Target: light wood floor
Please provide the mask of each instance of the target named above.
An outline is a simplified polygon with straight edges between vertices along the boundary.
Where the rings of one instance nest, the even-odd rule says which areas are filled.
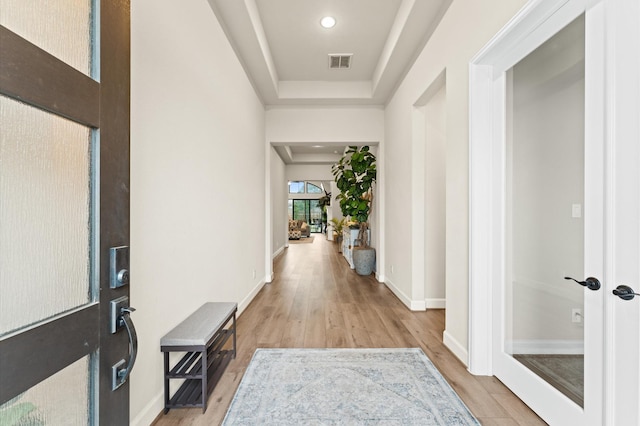
[[[293,244],[274,261],[274,282],[266,285],[237,320],[238,348],[237,358],[231,362],[209,399],[207,411],[203,415],[201,409],[174,409],[156,419],[154,425],[217,425],[221,422],[255,349],[259,347],[333,348],[354,347],[420,347],[427,355],[483,425],[542,425],[546,424],[495,377],[480,377],[469,374],[463,364],[443,345],[444,311],[411,312],[386,287],[372,277],[361,277],[351,270],[333,243],[326,241],[322,235],[316,235],[313,244]]]

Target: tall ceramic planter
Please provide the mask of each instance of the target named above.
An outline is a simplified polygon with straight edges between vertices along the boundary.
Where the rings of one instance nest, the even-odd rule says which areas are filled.
[[[356,272],[360,275],[366,276],[371,274],[375,266],[375,249],[371,247],[363,248],[365,247],[354,247],[352,252],[353,260]]]

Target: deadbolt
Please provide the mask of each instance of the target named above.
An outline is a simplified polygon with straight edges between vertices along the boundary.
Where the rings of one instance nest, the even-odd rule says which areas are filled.
[[[110,247],[110,288],[113,289],[121,287],[129,284],[129,246]]]
[[[123,269],[118,272],[116,280],[120,287],[128,284],[129,282],[129,273],[127,269]]]

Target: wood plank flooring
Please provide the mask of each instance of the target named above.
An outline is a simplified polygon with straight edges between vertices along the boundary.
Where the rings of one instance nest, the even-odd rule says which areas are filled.
[[[203,415],[201,409],[173,409],[166,415],[160,414],[153,424],[165,426],[186,425],[219,425],[223,418],[255,349],[260,347],[351,348],[420,347],[427,355],[483,425],[542,425],[546,424],[495,377],[471,376],[461,362],[443,345],[442,336],[445,327],[444,310],[430,310],[426,312],[413,312],[407,309],[384,284],[379,283],[372,277],[362,277],[350,270],[346,262],[333,243],[326,241],[322,235],[316,235],[313,244],[293,244],[274,261],[275,280],[267,284],[237,320],[238,346],[237,358],[232,360],[209,399],[207,411]]]

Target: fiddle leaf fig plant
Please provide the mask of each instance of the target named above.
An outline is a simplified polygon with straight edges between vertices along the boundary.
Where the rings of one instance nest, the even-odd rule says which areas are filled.
[[[340,193],[336,198],[340,203],[340,207],[343,215],[357,221],[360,229],[358,238],[363,247],[369,247],[368,230],[369,226],[368,222],[373,199],[373,189],[377,176],[375,155],[370,152],[369,146],[350,146],[343,157],[331,168]]]

